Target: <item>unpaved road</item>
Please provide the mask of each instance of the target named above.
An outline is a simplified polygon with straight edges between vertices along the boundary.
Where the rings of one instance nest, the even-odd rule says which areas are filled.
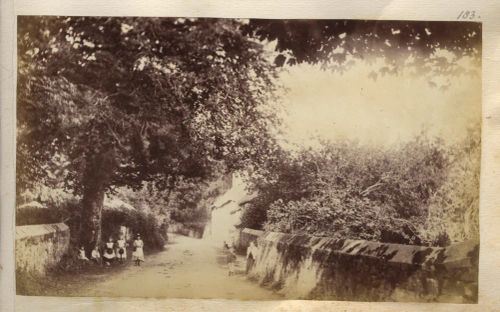
[[[254,282],[247,280],[244,274],[234,274],[229,276],[225,257],[220,248],[211,245],[208,241],[181,236],[172,236],[171,242],[167,246],[166,250],[146,257],[146,262],[139,267],[129,265],[121,271],[110,275],[90,285],[84,285],[73,295],[82,296],[108,296],[174,298],[213,298],[255,300],[264,299],[275,300],[281,298],[278,294],[260,287]]]

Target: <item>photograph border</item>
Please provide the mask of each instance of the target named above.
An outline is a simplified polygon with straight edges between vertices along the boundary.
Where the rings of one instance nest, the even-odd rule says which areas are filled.
[[[2,64],[1,81],[1,136],[1,245],[1,309],[6,311],[13,310],[15,302],[16,311],[27,311],[34,308],[49,311],[77,311],[91,308],[126,311],[166,309],[175,310],[216,310],[225,309],[246,311],[263,310],[306,310],[311,311],[328,309],[345,310],[391,311],[396,310],[419,311],[424,304],[426,309],[437,311],[489,311],[500,306],[500,287],[496,284],[500,277],[500,228],[500,199],[497,194],[500,190],[500,112],[498,84],[500,69],[500,3],[493,0],[483,1],[445,1],[438,3],[428,0],[417,3],[413,1],[353,1],[342,3],[338,1],[277,1],[273,3],[266,1],[237,1],[229,2],[221,0],[200,1],[151,1],[147,3],[139,1],[67,1],[51,0],[42,2],[21,0],[15,3],[2,0],[1,33]],[[412,20],[456,20],[461,10],[477,10],[483,25],[483,47],[482,150],[480,204],[480,238],[479,303],[470,305],[436,304],[429,303],[381,303],[322,301],[305,301],[293,300],[270,302],[186,299],[150,299],[146,300],[119,298],[59,298],[14,296],[14,257],[13,252],[15,180],[15,110],[16,54],[15,50],[16,15],[45,15],[154,16],[217,17],[290,18]]]

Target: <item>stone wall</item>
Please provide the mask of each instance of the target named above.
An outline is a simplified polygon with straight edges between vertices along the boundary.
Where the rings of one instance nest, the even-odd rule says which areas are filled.
[[[187,225],[180,223],[170,223],[167,232],[177,234],[194,238],[202,238],[203,236],[204,228],[204,224],[200,223],[194,224],[187,224]]]
[[[28,225],[22,226],[16,226],[16,271],[21,272],[45,274],[46,270],[57,264],[63,255],[68,250],[70,239],[70,231],[68,226],[63,223],[56,223],[54,224]]]
[[[233,246],[238,254],[246,254],[250,243],[256,240],[261,236],[263,235],[264,231],[246,228],[239,230],[234,238],[233,242]]]
[[[478,241],[470,241],[446,247],[428,247],[382,243],[359,240],[342,240],[304,235],[295,235],[266,232],[251,244],[247,256],[247,272],[250,277],[258,280],[261,284],[276,289],[288,298],[331,300],[374,301],[402,301],[470,303],[477,302],[477,288],[479,245]]]

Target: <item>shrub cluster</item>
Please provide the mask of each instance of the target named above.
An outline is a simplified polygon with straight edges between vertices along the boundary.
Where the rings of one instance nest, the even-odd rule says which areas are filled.
[[[386,149],[362,146],[346,142],[340,143],[322,142],[320,149],[304,149],[292,152],[285,152],[268,161],[266,165],[255,171],[250,179],[251,187],[260,194],[256,199],[247,204],[243,214],[241,226],[290,233],[300,233],[343,238],[364,239],[407,244],[444,245],[448,243],[478,237],[479,158],[480,140],[478,129],[464,141],[448,147],[439,139],[430,139],[424,132],[408,143]]]

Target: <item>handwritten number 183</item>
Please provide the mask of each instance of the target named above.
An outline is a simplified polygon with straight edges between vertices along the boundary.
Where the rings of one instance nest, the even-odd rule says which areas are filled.
[[[463,10],[463,12],[462,10],[458,16],[457,15],[457,20],[472,20],[480,18],[476,12],[477,11],[473,11]]]

